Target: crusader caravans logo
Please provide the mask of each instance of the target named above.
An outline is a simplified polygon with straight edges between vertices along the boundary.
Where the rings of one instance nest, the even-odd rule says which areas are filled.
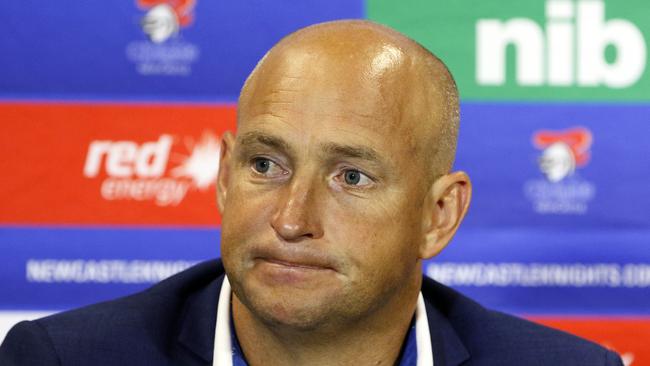
[[[90,179],[103,178],[100,188],[100,193],[103,198],[110,201],[119,200],[151,201],[160,206],[175,206],[181,203],[191,189],[203,191],[210,189],[215,183],[219,168],[220,140],[214,135],[206,131],[198,142],[187,137],[183,142],[183,149],[175,149],[178,140],[167,134],[160,135],[158,139],[139,144],[133,141],[94,140],[89,145],[83,172],[84,176]]]
[[[539,168],[545,179],[530,180],[525,183],[524,191],[527,197],[533,204],[534,210],[541,214],[585,214],[588,208],[588,204],[593,198],[595,194],[595,187],[592,183],[585,180],[576,174],[576,169],[585,167],[590,161],[590,150],[593,140],[592,133],[585,127],[576,127],[570,129],[559,131],[544,130],[535,132],[532,138],[533,146],[542,151],[537,160]]]
[[[148,10],[141,22],[142,28],[145,34],[147,34],[150,40],[155,43],[161,43],[178,33],[180,28],[188,26],[193,21],[193,12],[195,4],[195,0],[138,0],[137,4],[140,8]]]
[[[185,76],[191,74],[191,67],[198,59],[200,55],[200,49],[194,44],[180,36],[180,30],[191,25],[195,19],[195,13],[196,0],[135,0],[138,8],[146,11],[139,23],[141,29],[147,40],[130,42],[126,48],[126,57],[136,65],[136,71],[142,75],[168,75]]]

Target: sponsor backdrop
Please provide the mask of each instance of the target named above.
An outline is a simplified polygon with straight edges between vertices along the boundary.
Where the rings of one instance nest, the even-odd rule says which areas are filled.
[[[650,178],[650,71],[647,67],[650,13],[645,0],[503,0],[497,5],[479,0],[429,1],[343,0],[290,2],[174,0],[72,1],[61,3],[28,1],[0,3],[0,48],[4,51],[0,63],[0,203],[0,340],[14,322],[138,291],[197,262],[219,255],[219,218],[216,207],[214,181],[218,171],[219,141],[225,131],[235,129],[237,95],[245,78],[265,51],[287,33],[314,22],[345,18],[368,18],[395,28],[417,39],[448,63],[459,84],[462,98],[462,124],[456,168],[468,171],[476,189],[470,213],[450,247],[425,266],[426,273],[488,305],[590,338],[623,354],[626,365],[650,365],[650,353],[645,346],[650,335],[650,196],[646,192]]]

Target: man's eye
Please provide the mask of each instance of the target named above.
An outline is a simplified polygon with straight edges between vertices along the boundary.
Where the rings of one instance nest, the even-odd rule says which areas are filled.
[[[275,176],[285,174],[285,171],[277,164],[270,159],[261,157],[256,157],[251,162],[251,167],[256,173],[268,176]]]
[[[270,160],[262,158],[256,158],[253,162],[253,168],[259,173],[267,173],[270,168],[272,163]]]
[[[369,177],[357,170],[350,169],[343,172],[343,179],[347,185],[356,186],[366,186],[372,183],[372,181]]]

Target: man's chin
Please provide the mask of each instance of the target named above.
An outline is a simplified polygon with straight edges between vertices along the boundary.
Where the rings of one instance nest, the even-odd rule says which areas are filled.
[[[308,289],[300,287],[293,287],[288,284],[269,286],[264,283],[252,283],[242,289],[241,297],[237,295],[243,305],[247,307],[251,315],[271,327],[297,331],[312,331],[332,322],[340,310],[337,310],[341,303],[342,294],[339,288],[332,288],[331,283],[326,287],[312,287]]]
[[[270,327],[282,330],[302,332],[311,332],[322,329],[326,325],[331,325],[332,321],[332,306],[327,304],[319,303],[318,304],[293,301],[274,301],[271,299],[267,302],[262,299],[251,305],[251,312],[261,321]]]

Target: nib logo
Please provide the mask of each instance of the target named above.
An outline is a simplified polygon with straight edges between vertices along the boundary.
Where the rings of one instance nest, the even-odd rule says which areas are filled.
[[[193,11],[195,4],[195,0],[137,0],[138,7],[148,10],[141,23],[144,33],[148,35],[151,41],[155,43],[162,43],[179,32],[180,27],[184,27],[190,24],[193,19]]]
[[[523,86],[541,86],[546,85],[560,87],[576,86],[585,87],[594,87],[602,85],[612,88],[627,88],[638,82],[643,75],[646,67],[647,48],[643,34],[635,24],[625,19],[606,19],[605,4],[602,0],[546,0],[546,23],[544,27],[530,18],[519,17],[503,21],[496,19],[481,19],[476,24],[476,80],[479,85],[492,86],[500,86],[506,84],[506,55],[508,46],[513,44],[516,54],[516,84]],[[606,50],[609,46],[615,53],[614,60],[606,60]]]
[[[104,140],[92,141],[89,146],[83,172],[85,177],[92,179],[105,175],[101,185],[100,192],[103,198],[110,201],[117,200],[152,201],[161,206],[176,206],[185,198],[190,188],[201,190],[207,190],[215,183],[219,166],[220,145],[218,138],[209,133],[205,133],[199,142],[187,144],[184,149],[190,153],[173,152],[174,140],[171,135],[163,134],[155,141],[151,141],[140,144],[132,141],[114,141]],[[170,168],[170,160],[178,160],[181,164]]]
[[[590,154],[589,150],[592,143],[592,134],[585,128],[580,127],[572,129],[558,132],[554,131],[540,131],[534,134],[533,139],[534,146],[544,150],[539,161],[541,171],[545,174],[548,180],[552,182],[557,182],[574,173],[576,166],[580,167],[586,165],[589,160]]]

